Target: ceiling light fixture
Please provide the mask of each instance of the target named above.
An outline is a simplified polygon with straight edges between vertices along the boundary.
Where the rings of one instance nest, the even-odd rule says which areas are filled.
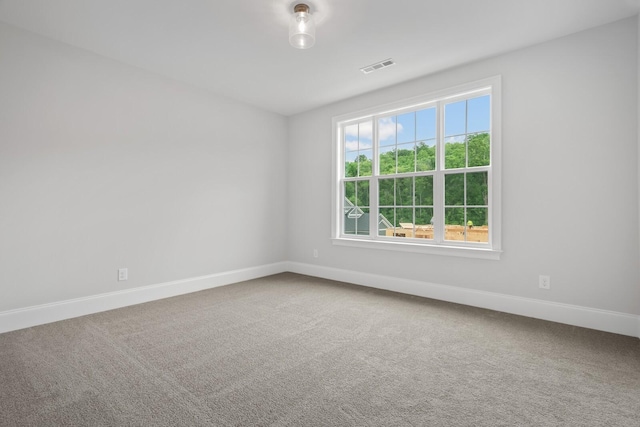
[[[305,4],[297,4],[294,8],[294,13],[291,18],[289,28],[289,41],[292,46],[299,49],[306,49],[312,47],[315,43],[315,23],[311,14],[309,6]]]

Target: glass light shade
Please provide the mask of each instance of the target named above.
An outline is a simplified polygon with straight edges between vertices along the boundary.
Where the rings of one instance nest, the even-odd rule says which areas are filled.
[[[307,12],[300,11],[293,14],[289,26],[289,41],[292,46],[299,49],[306,49],[312,47],[315,43],[315,23],[312,16]]]

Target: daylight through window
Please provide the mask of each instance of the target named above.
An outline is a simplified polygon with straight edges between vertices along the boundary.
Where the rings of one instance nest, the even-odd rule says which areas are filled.
[[[334,237],[338,240],[381,243],[410,245],[410,247],[457,248],[500,252],[499,157],[500,153],[499,116],[499,77],[482,82],[393,105],[352,117],[346,116],[334,119],[336,139],[335,161],[336,169]]]

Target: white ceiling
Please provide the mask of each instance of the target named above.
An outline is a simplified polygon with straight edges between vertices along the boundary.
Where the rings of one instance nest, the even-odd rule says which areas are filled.
[[[640,0],[305,0],[318,20],[316,45],[308,50],[297,50],[288,45],[288,20],[296,1],[286,0],[0,0],[0,21],[172,78],[285,115],[289,115],[465,63],[555,38],[638,14]],[[392,57],[398,64],[367,75],[361,74],[359,68]]]

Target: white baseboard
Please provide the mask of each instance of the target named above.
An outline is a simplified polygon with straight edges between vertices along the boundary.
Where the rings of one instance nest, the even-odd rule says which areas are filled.
[[[283,262],[244,269],[152,285],[69,300],[0,312],[0,333],[21,329],[62,320],[156,300],[203,290],[276,274],[286,271],[287,263]]]
[[[640,338],[640,316],[586,307],[513,296],[502,294],[468,289],[419,281],[403,279],[301,263],[289,262],[286,269],[292,272],[392,291],[488,309],[545,320],[630,336]]]
[[[119,291],[1,312],[0,313],[0,333],[6,332],[161,299],[281,273],[286,271],[402,293],[430,298],[509,313],[640,338],[640,316],[573,305],[552,302],[411,280],[294,262],[283,262],[271,264]]]

